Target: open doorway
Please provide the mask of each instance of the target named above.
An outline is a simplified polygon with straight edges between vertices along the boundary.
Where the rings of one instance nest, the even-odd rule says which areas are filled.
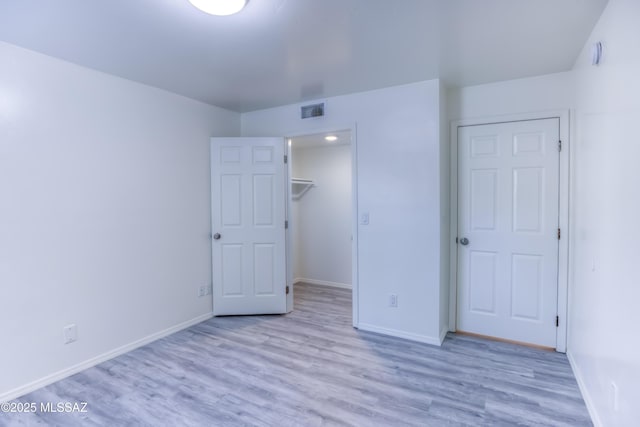
[[[351,129],[332,132],[325,132],[288,138],[290,158],[289,249],[288,259],[290,280],[293,285],[320,286],[353,289],[356,276],[354,272],[355,264],[354,218],[353,151]],[[357,295],[353,291],[354,308]]]

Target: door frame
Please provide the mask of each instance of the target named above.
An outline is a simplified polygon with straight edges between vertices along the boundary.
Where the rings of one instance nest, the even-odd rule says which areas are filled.
[[[351,135],[351,141],[350,145],[351,153],[351,199],[352,261],[352,322],[354,328],[358,328],[359,316],[358,248],[358,190],[357,145],[357,123],[351,123],[340,126],[328,126],[301,130],[299,129],[285,134],[285,151],[290,155],[289,139],[309,135],[342,131],[350,131]],[[287,313],[293,309],[293,270],[291,249],[291,227],[286,230],[286,239],[287,249],[286,254],[287,282],[291,289],[290,298],[287,298]],[[291,198],[290,191],[290,184],[291,160],[285,169],[287,188],[287,199],[286,220],[290,221]]]
[[[457,280],[458,264],[458,246],[456,242],[458,227],[458,128],[466,126],[479,125],[558,118],[560,123],[559,135],[563,145],[560,154],[559,185],[559,225],[562,232],[559,242],[558,263],[558,280],[557,313],[559,320],[556,336],[556,351],[565,353],[567,344],[568,294],[569,253],[569,213],[570,191],[569,175],[570,171],[570,110],[553,110],[534,113],[528,113],[500,116],[493,116],[459,120],[450,122],[450,147],[451,151],[450,194],[451,223],[450,228],[450,284],[449,331],[456,332],[457,325],[458,284]]]

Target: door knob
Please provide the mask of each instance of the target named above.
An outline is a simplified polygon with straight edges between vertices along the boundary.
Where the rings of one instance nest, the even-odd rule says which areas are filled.
[[[460,244],[461,244],[465,246],[469,244],[469,240],[465,237],[465,238],[460,239]]]
[[[216,233],[213,235],[213,239],[215,240],[219,240],[221,238],[221,234],[220,233]]]

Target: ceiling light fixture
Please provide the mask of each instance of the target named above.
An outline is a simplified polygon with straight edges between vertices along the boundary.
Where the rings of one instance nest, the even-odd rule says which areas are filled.
[[[330,135],[325,137],[325,140],[329,142],[334,142],[338,140],[338,137],[334,135]]]
[[[249,0],[188,0],[192,5],[204,12],[212,15],[223,16],[231,15],[240,12],[245,7]]]

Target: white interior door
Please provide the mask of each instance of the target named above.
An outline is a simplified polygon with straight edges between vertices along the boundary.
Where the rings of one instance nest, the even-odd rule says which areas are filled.
[[[559,119],[546,119],[460,127],[458,133],[458,239],[458,330],[556,348],[556,329],[558,274],[559,172]]]
[[[284,138],[211,138],[212,207],[213,315],[273,314],[286,312],[285,197],[286,186],[284,156]]]

